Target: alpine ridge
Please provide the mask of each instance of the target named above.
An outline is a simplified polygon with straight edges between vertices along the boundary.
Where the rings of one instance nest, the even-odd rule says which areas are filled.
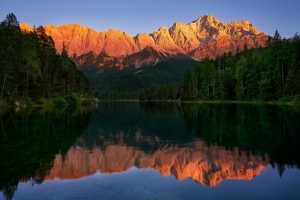
[[[206,57],[214,58],[219,55],[230,52],[234,54],[239,49],[244,49],[245,45],[249,48],[265,47],[268,36],[262,32],[258,31],[255,26],[246,20],[234,22],[223,23],[211,15],[205,15],[200,17],[196,20],[188,24],[176,22],[169,28],[163,26],[156,30],[150,34],[142,33],[133,37],[121,30],[114,30],[110,29],[103,32],[97,32],[90,28],[78,24],[62,25],[58,27],[51,25],[44,26],[46,33],[53,38],[57,51],[61,52],[64,43],[69,56],[74,60],[78,67],[87,70],[92,68],[100,70],[106,68],[116,68],[120,69],[134,64],[137,68],[143,65],[155,64],[161,61],[173,59],[195,59],[200,60]],[[28,24],[23,23],[20,28],[25,31],[32,31],[33,29]]]

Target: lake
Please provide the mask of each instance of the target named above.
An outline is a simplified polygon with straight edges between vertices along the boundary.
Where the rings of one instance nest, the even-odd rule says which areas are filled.
[[[55,109],[51,110],[0,110],[1,117],[0,132],[0,199],[300,199],[300,109],[284,106],[224,104],[204,104],[161,102],[101,102],[94,108],[76,108],[64,110]]]

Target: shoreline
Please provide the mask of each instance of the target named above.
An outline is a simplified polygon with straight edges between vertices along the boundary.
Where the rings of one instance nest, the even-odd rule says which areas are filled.
[[[38,108],[67,108],[70,106],[84,106],[97,104],[99,101],[98,99],[92,98],[89,97],[84,99],[78,98],[77,102],[74,104],[67,104],[69,103],[59,105],[55,103],[55,100],[51,99],[43,99],[43,101],[41,102],[27,102],[25,101],[21,103],[20,104],[20,100],[19,103],[11,104],[6,104],[8,103],[1,104],[0,102],[0,110],[7,109],[19,109]],[[66,101],[65,98],[64,101]]]
[[[239,101],[231,100],[192,100],[184,100],[180,101],[174,100],[151,100],[149,101],[138,101],[141,102],[171,102],[188,103],[207,104],[247,104],[266,105],[283,105],[296,106],[300,106],[300,102],[290,101],[291,102],[275,101],[245,101],[237,100]]]
[[[281,106],[279,105],[295,106],[299,106],[300,108],[300,102],[293,101],[289,102],[277,101],[245,101],[237,100],[239,101],[229,100],[199,100],[185,100],[181,101],[175,100],[159,100],[141,101],[133,99],[134,100],[98,100],[95,102],[91,101],[91,103],[108,102],[139,102],[143,103],[154,102],[173,103],[194,104],[239,104],[260,105],[276,105]],[[54,107],[61,108],[65,108],[69,106],[56,106],[53,101],[45,101],[47,102],[39,103],[29,103],[21,105],[17,105],[7,104],[1,105],[0,103],[0,110],[3,109],[8,109],[19,108],[23,109],[32,108],[56,108]],[[82,105],[80,101],[78,105]]]

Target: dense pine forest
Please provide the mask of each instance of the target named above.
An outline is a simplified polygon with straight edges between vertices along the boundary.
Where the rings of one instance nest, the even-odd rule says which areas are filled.
[[[184,77],[184,72],[189,68],[192,70],[199,62],[192,59],[187,59],[185,60],[173,60],[163,61],[154,65],[148,65],[137,68],[134,66],[129,66],[121,70],[111,70],[101,73],[97,73],[97,71],[84,72],[88,78],[92,86],[97,94],[98,99],[103,100],[130,99],[128,100],[139,99],[139,94],[143,89],[158,85],[178,86],[182,84]]]
[[[300,36],[297,32],[292,38],[286,39],[281,37],[278,31],[276,30],[274,37],[270,37],[265,48],[254,48],[248,49],[246,44],[241,52],[238,48],[236,56],[229,52],[217,57],[214,59],[206,58],[199,64],[195,67],[193,72],[188,68],[184,75],[184,80],[182,86],[176,89],[165,86],[153,86],[142,91],[139,97],[140,100],[151,100],[176,99],[180,98],[183,100],[248,100],[271,101],[282,101],[286,102],[295,101],[300,101]]]
[[[41,26],[34,28],[34,31],[30,32],[21,31],[19,24],[15,15],[11,13],[7,15],[6,19],[0,23],[0,78],[1,94],[0,105],[14,104],[22,102],[31,103],[37,103],[45,101],[45,99],[53,100],[63,104],[65,99],[77,98],[77,95],[91,96],[92,92],[87,79],[82,72],[78,71],[76,66],[73,61],[69,58],[64,47],[60,56],[56,51],[55,45],[51,37],[45,34],[45,29]]]

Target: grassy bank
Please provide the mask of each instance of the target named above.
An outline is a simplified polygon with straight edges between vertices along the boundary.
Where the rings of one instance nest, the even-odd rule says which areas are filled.
[[[57,97],[52,99],[41,99],[34,101],[30,99],[25,99],[15,100],[14,103],[8,103],[4,101],[0,101],[0,109],[19,108],[50,108],[57,107],[64,108],[68,107],[85,106],[96,104],[99,100],[94,97],[86,96],[80,94],[73,93],[61,97]]]

